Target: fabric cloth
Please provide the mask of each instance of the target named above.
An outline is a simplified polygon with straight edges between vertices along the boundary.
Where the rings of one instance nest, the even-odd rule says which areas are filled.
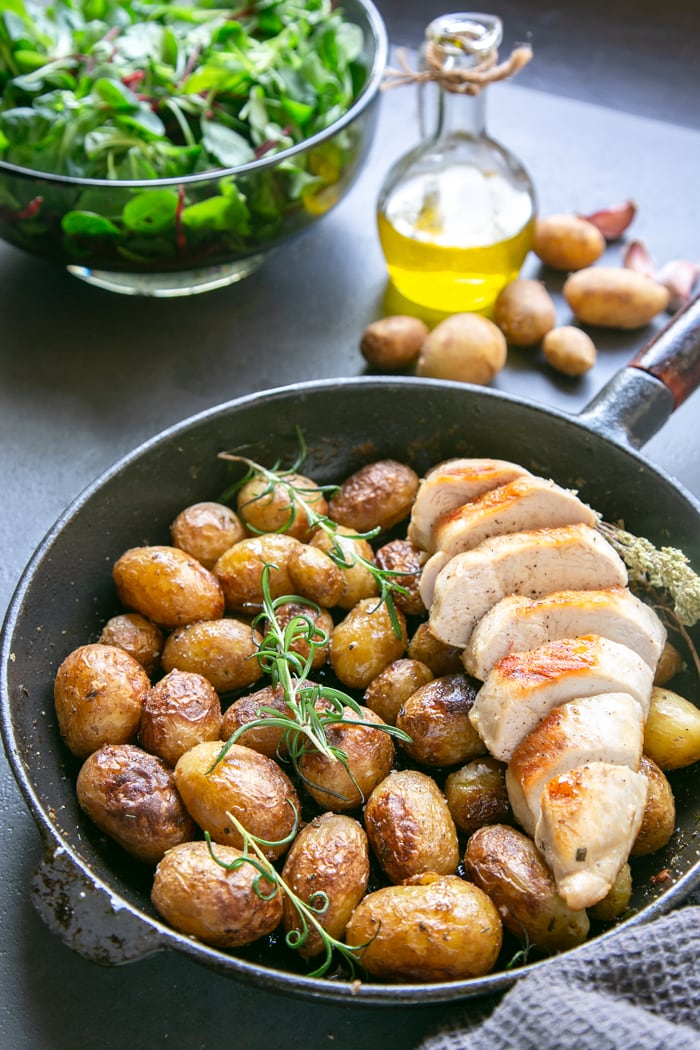
[[[497,1003],[465,1008],[464,1016],[425,1039],[419,1050],[661,1050],[700,1050],[700,893],[695,893],[686,906],[645,925],[629,928],[615,937],[590,944],[522,978]]]

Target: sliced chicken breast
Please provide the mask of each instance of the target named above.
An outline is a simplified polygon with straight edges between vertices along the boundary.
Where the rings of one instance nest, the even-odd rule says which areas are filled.
[[[496,537],[486,540],[473,549],[453,556],[435,577],[433,590],[421,579],[421,598],[430,612],[430,626],[435,636],[448,644],[464,648],[477,622],[504,597],[512,594],[536,597],[564,589],[596,589],[626,585],[627,571],[624,563],[612,546],[594,529],[584,523],[557,528],[533,530]]]
[[[541,799],[541,810],[535,832],[535,842],[552,870],[559,893],[571,909],[583,909],[598,903],[610,890],[620,869],[627,859],[640,827],[645,808],[648,782],[645,776],[622,765],[592,762],[552,778],[545,787]]]
[[[643,742],[643,721],[639,705],[629,693],[611,692],[571,700],[550,712],[520,743],[513,753],[506,774],[506,784],[514,815],[527,833],[533,837],[540,810],[540,799],[546,783],[554,777],[591,762],[601,762],[625,766],[635,771],[639,771]]]
[[[653,683],[653,670],[634,652],[625,646],[594,635],[547,643],[533,650],[509,655],[495,665],[477,694],[469,717],[490,753],[499,760],[509,761],[520,743],[551,710],[575,698],[609,692],[629,693],[639,706],[642,718],[647,717]]]
[[[624,587],[614,587],[601,590],[575,590],[559,591],[534,599],[519,595],[507,596],[495,605],[477,624],[464,650],[463,663],[469,674],[483,680],[497,661],[509,653],[535,648],[547,641],[593,633],[624,644],[638,653],[650,667],[656,668],[666,640],[666,631],[660,619],[652,609]]]
[[[466,503],[486,492],[529,473],[524,467],[502,460],[475,458],[461,458],[446,461],[432,468],[421,482],[412,510],[407,536],[414,544],[424,550],[432,552],[435,548],[432,542],[433,525],[442,514]]]
[[[549,479],[525,475],[485,493],[465,504],[443,513],[434,524],[432,531],[432,542],[436,550],[444,550],[453,555],[473,548],[483,541],[493,536],[542,528],[551,528],[580,523],[595,527],[598,519],[594,511],[579,499],[573,491],[562,488]]]

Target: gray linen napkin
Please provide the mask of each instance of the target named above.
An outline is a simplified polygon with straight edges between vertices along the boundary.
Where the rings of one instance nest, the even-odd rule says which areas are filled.
[[[700,893],[690,898],[690,904],[648,924],[631,928],[606,941],[595,942],[519,980],[485,1017],[483,1007],[466,1010],[463,1017],[425,1039],[419,1050],[630,1050],[700,1050]]]

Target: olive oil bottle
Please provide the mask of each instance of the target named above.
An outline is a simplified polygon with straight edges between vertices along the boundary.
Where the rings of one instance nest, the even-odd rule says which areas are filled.
[[[532,243],[536,206],[535,190],[526,169],[509,151],[486,135],[484,88],[472,94],[451,90],[448,76],[440,84],[421,87],[421,126],[425,137],[419,146],[398,160],[386,177],[378,199],[378,232],[392,284],[406,299],[435,311],[458,312],[476,311],[488,312],[502,287],[517,276]],[[444,72],[469,68],[489,62],[502,38],[502,23],[498,17],[480,14],[443,15],[428,26],[425,44],[440,48]],[[431,95],[436,117],[434,131],[426,135],[427,96]]]

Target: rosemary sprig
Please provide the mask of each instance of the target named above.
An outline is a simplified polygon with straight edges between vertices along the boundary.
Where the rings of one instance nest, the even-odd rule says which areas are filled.
[[[338,940],[326,931],[319,919],[328,909],[329,899],[325,891],[318,891],[312,894],[308,902],[303,901],[292,889],[268,859],[260,847],[280,846],[289,843],[297,834],[299,818],[295,806],[290,802],[295,814],[294,828],[286,838],[277,842],[271,842],[258,838],[248,831],[232,813],[228,812],[227,816],[241,836],[243,843],[242,856],[231,862],[226,862],[216,855],[209,833],[205,831],[205,837],[212,859],[226,870],[233,871],[245,864],[251,864],[258,873],[253,883],[254,890],[261,900],[271,900],[280,890],[293,906],[300,920],[300,927],[289,930],[285,936],[285,942],[290,949],[299,950],[307,941],[312,929],[320,936],[325,954],[322,963],[307,976],[314,978],[325,976],[332,963],[334,951],[341,955],[349,965],[352,978],[356,976],[358,969],[362,969],[358,956],[367,945],[350,946]],[[263,881],[269,883],[272,888],[271,892],[265,892],[262,886]]]

